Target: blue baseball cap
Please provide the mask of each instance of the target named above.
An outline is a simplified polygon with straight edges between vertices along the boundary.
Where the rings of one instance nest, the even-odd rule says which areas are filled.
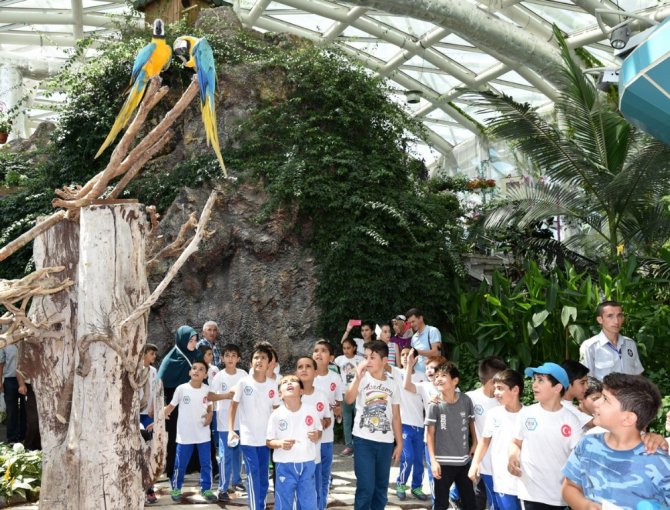
[[[568,375],[564,368],[557,364],[552,362],[547,362],[538,367],[529,367],[525,369],[524,373],[526,377],[533,377],[534,374],[552,375],[563,387],[566,391],[570,385]]]

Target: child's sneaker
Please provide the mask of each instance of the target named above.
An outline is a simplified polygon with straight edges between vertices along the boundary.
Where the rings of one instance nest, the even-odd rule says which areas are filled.
[[[209,490],[202,491],[201,494],[204,499],[208,502],[216,502],[218,501],[218,497],[212,491],[208,489]]]
[[[173,489],[170,494],[171,498],[173,501],[177,502],[181,501],[182,497],[182,493],[181,489]]]
[[[411,494],[416,498],[422,501],[426,501],[427,497],[423,492],[421,487],[418,487],[411,490]]]
[[[346,448],[342,451],[341,455],[345,456],[349,456],[353,455],[354,451],[353,448],[349,447],[344,447]]]
[[[396,487],[396,496],[403,502],[406,498],[406,492],[407,488],[405,485],[401,484],[397,484]]]
[[[239,484],[234,484],[234,489],[239,492],[247,492],[246,487],[243,483],[237,483]]]
[[[228,502],[230,501],[230,497],[226,491],[219,491],[217,496],[219,502]]]
[[[145,504],[149,505],[157,503],[158,499],[155,493],[153,492],[146,494],[145,503]]]

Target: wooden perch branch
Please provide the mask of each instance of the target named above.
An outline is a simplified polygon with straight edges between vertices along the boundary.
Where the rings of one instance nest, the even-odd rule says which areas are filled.
[[[168,92],[168,87],[160,87],[161,81],[159,76],[151,80],[146,96],[142,102],[135,117],[115,149],[106,168],[87,182],[83,187],[64,188],[54,191],[58,197],[51,202],[54,207],[61,207],[69,211],[59,211],[6,245],[0,249],[0,261],[6,259],[38,236],[64,219],[74,220],[78,215],[78,209],[92,203],[103,195],[109,182],[116,177],[128,173],[133,175],[119,182],[113,192],[113,198],[117,197],[141,168],[170,138],[166,133],[196,96],[198,92],[197,81],[193,81],[176,104],[152,131],[128,154],[128,150],[150,111]]]
[[[149,298],[139,305],[132,314],[121,322],[120,326],[121,330],[144,315],[158,299],[163,292],[189,257],[198,250],[199,243],[206,232],[205,228],[209,220],[216,199],[217,191],[213,189],[202,211],[195,234],[189,244],[177,260],[170,269],[159,285],[155,289]]]
[[[53,294],[61,291],[73,284],[72,279],[58,280],[51,275],[65,270],[63,266],[41,268],[21,279],[15,280],[0,280],[0,303],[8,310],[0,319],[0,324],[9,325],[7,331],[0,335],[0,348],[4,348],[7,344],[15,343],[25,338],[39,334],[39,329],[44,327],[49,323],[34,324],[26,315],[26,309],[29,302],[33,297]],[[20,305],[16,306],[19,301]]]

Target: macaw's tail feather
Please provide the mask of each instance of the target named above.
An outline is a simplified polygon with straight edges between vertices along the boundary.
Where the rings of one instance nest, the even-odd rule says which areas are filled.
[[[214,104],[208,96],[203,104],[201,102],[201,114],[206,133],[206,138],[207,144],[213,148],[225,176],[227,177],[227,172],[220,150],[216,122],[216,118]]]
[[[114,123],[110,131],[105,140],[96,154],[94,159],[97,159],[108,146],[114,141],[121,130],[125,128],[142,99],[147,88],[146,82],[142,73],[135,82]]]

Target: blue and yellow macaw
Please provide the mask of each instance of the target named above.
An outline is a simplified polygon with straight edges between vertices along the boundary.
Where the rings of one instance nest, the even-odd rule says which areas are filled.
[[[201,103],[201,114],[206,133],[207,144],[212,146],[225,176],[228,175],[220,151],[216,121],[215,106],[216,74],[214,58],[211,47],[205,38],[197,38],[190,36],[181,36],[175,40],[173,46],[175,56],[179,58],[185,67],[194,68],[197,74]]]
[[[156,19],[153,24],[153,36],[151,42],[140,50],[135,60],[130,81],[131,86],[127,98],[112,127],[107,137],[98,151],[95,157],[96,158],[113,142],[118,134],[128,123],[133,113],[137,108],[143,97],[150,79],[156,76],[169,67],[172,55],[172,49],[165,41],[165,35],[164,24],[162,20]]]

